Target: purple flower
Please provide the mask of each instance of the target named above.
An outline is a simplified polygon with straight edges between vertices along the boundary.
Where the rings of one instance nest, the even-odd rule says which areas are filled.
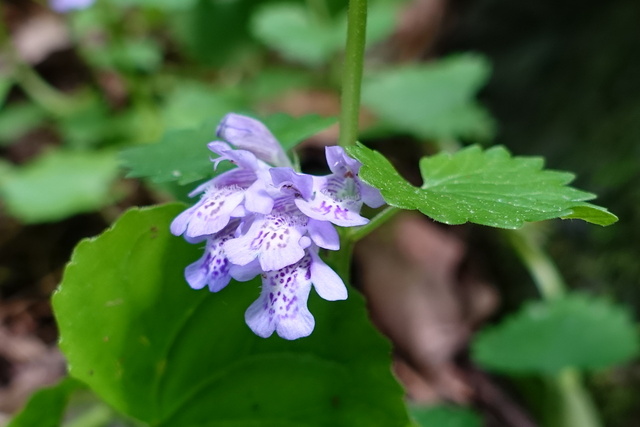
[[[87,8],[93,4],[96,0],[50,0],[50,7],[57,12],[62,13],[68,12],[74,10],[78,10]]]
[[[201,289],[207,286],[212,293],[222,290],[231,280],[246,281],[260,274],[262,278],[262,291],[259,299],[250,306],[245,315],[248,326],[259,336],[268,337],[274,332],[286,339],[295,339],[310,335],[315,322],[306,304],[312,286],[321,297],[327,300],[338,300],[347,298],[346,287],[338,275],[319,258],[318,249],[339,250],[339,237],[334,225],[353,226],[365,224],[368,220],[359,214],[363,203],[373,207],[380,206],[383,202],[379,192],[360,181],[357,175],[361,164],[346,155],[341,147],[328,147],[326,152],[331,175],[320,177],[295,172],[278,142],[263,124],[253,119],[231,113],[222,120],[216,134],[239,149],[233,149],[226,142],[214,141],[207,146],[219,156],[213,162],[229,161],[238,166],[197,187],[190,196],[202,195],[200,200],[175,218],[171,225],[171,233],[183,236],[191,243],[205,243],[204,255],[185,269],[185,278],[192,288]]]
[[[249,307],[245,314],[245,321],[255,334],[262,337],[269,337],[275,330],[280,337],[291,340],[310,335],[314,328],[315,321],[307,306],[307,301],[312,285],[321,297],[326,300],[342,300],[347,298],[347,290],[341,278],[318,257],[318,248],[314,246],[306,250],[304,256],[295,263],[275,271],[262,272],[262,288],[260,297]]]

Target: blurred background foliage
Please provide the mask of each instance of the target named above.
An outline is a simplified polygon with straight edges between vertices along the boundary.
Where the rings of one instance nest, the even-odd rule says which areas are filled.
[[[325,120],[309,119],[308,129],[324,130],[338,113],[338,95],[346,20],[343,0],[98,0],[92,8],[63,15],[53,15],[42,1],[8,0],[2,3],[0,74],[0,292],[3,324],[9,331],[24,330],[51,347],[55,341],[55,326],[46,307],[35,314],[29,302],[29,327],[11,306],[24,301],[47,301],[77,240],[103,231],[127,207],[185,198],[185,184],[205,179],[209,162],[200,164],[202,172],[185,175],[171,163],[165,168],[150,168],[145,160],[163,155],[169,162],[182,154],[202,158],[188,149],[211,140],[215,124],[228,111],[250,113],[269,120],[279,110],[292,116],[319,114]],[[590,1],[564,0],[517,4],[503,0],[371,0],[368,55],[363,93],[362,138],[389,155],[406,177],[415,174],[415,154],[456,149],[469,143],[504,144],[516,155],[543,155],[549,167],[577,173],[576,186],[598,194],[598,202],[620,216],[620,223],[604,229],[580,222],[558,221],[539,227],[540,238],[572,288],[607,295],[640,314],[640,226],[640,69],[637,0]],[[498,232],[471,226],[464,237],[491,273],[503,299],[502,312],[513,310],[534,295],[531,279]],[[607,426],[634,426],[640,418],[640,372],[636,363],[588,377]],[[335,128],[330,128],[298,151],[304,167],[313,168],[318,147],[336,139]],[[0,357],[0,384],[16,383],[21,365],[3,352]],[[24,399],[24,393],[0,411],[15,410]],[[139,180],[121,179],[125,172]]]

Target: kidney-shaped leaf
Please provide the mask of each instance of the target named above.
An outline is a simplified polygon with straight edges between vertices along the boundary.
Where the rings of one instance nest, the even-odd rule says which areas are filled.
[[[485,151],[477,146],[468,147],[454,154],[442,153],[421,159],[420,166],[423,182],[421,187],[415,187],[402,178],[383,155],[359,144],[348,149],[349,153],[362,163],[360,177],[367,183],[379,189],[388,204],[400,208],[417,210],[437,221],[449,224],[460,224],[468,222],[504,228],[519,228],[525,222],[538,221],[555,218],[575,218],[601,225],[608,225],[617,221],[617,217],[605,209],[583,202],[596,196],[566,185],[575,177],[571,173],[543,170],[543,158],[533,157],[512,157],[504,147],[498,146]]]
[[[201,256],[199,248],[169,234],[169,223],[184,207],[179,204],[129,211],[110,229],[97,238],[81,242],[75,252],[53,301],[61,336],[60,346],[69,360],[70,374],[86,383],[107,402],[124,413],[155,426],[373,426],[406,426],[408,421],[401,390],[390,372],[390,346],[369,323],[362,298],[352,289],[347,301],[328,303],[311,294],[310,307],[316,318],[316,329],[310,337],[294,341],[286,341],[274,336],[268,339],[256,337],[244,323],[243,312],[259,293],[259,282],[233,283],[217,294],[190,290],[183,277],[184,267]]]
[[[476,361],[487,368],[497,371],[517,373],[555,373],[566,367],[572,367],[592,369],[603,368],[625,361],[638,352],[638,335],[628,312],[601,299],[579,295],[572,295],[561,299],[552,301],[531,303],[513,316],[495,327],[488,328],[479,334],[473,344],[473,356]]]

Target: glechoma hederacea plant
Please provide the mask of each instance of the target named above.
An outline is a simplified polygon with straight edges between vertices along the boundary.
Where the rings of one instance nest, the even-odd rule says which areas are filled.
[[[545,170],[542,158],[512,156],[505,147],[482,148],[476,145],[420,158],[421,185],[415,186],[403,178],[384,155],[358,142],[363,63],[366,35],[367,0],[350,0],[344,63],[326,68],[343,72],[338,144],[325,147],[326,175],[304,174],[292,149],[298,143],[336,122],[314,115],[295,118],[283,115],[249,117],[254,104],[217,109],[199,128],[171,125],[159,143],[125,148],[120,158],[132,177],[181,188],[167,191],[192,205],[173,203],[128,211],[100,236],[79,243],[53,301],[61,338],[60,346],[68,359],[70,376],[83,382],[111,406],[126,415],[156,427],[217,427],[224,425],[406,427],[410,422],[402,391],[390,371],[390,345],[370,323],[362,296],[351,287],[350,267],[354,245],[403,210],[413,210],[445,225],[471,223],[508,230],[507,238],[537,280],[543,300],[471,343],[473,360],[485,368],[505,373],[537,374],[552,378],[560,396],[578,397],[557,416],[587,422],[579,427],[599,426],[575,370],[612,366],[635,353],[637,339],[627,318],[611,305],[568,293],[558,276],[548,279],[553,263],[519,228],[528,223],[552,219],[578,219],[606,227],[618,219],[604,208],[588,203],[595,195],[571,187],[572,173]],[[401,133],[442,141],[484,132],[467,124],[481,116],[476,105],[452,104],[449,116],[461,115],[460,133],[448,134],[450,122],[430,133],[429,122],[407,125],[394,109],[389,115],[388,91],[404,81],[419,82],[424,76],[449,84],[442,76],[462,74],[459,67],[463,61],[444,60],[434,74],[417,67],[380,77],[382,83],[364,95],[372,100],[371,110]],[[303,5],[286,5],[261,8],[254,19],[255,35],[268,46],[282,42],[282,58],[296,57],[316,74],[320,53],[342,59],[330,33],[320,50],[300,53],[300,45],[269,31],[291,18],[294,33],[307,16]],[[70,20],[92,4],[90,0],[50,0],[51,7]],[[576,348],[605,348],[610,352],[549,350],[530,337],[534,335],[551,346],[577,339]],[[598,333],[584,337],[558,320],[567,318],[580,325],[597,325]],[[244,2],[194,2],[194,10],[223,7]],[[400,98],[415,96],[412,106],[424,101],[421,90],[411,88]],[[320,28],[344,28],[328,14]],[[128,84],[142,84],[138,62]],[[184,119],[182,98],[171,111]],[[277,25],[261,25],[259,20],[275,16]],[[156,99],[141,101],[138,106],[143,113]],[[61,384],[65,394],[78,385]],[[130,57],[119,52],[114,63]],[[185,197],[184,185],[196,187]],[[112,6],[99,0],[94,7]],[[108,25],[119,25],[113,14]],[[423,87],[442,87],[430,81]]]

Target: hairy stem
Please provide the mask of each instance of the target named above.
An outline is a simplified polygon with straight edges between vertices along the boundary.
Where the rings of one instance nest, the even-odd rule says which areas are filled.
[[[360,101],[360,96],[366,38],[367,6],[367,0],[350,0],[348,14],[348,25],[342,86],[339,145],[346,147],[352,145],[357,141],[358,132]]]

